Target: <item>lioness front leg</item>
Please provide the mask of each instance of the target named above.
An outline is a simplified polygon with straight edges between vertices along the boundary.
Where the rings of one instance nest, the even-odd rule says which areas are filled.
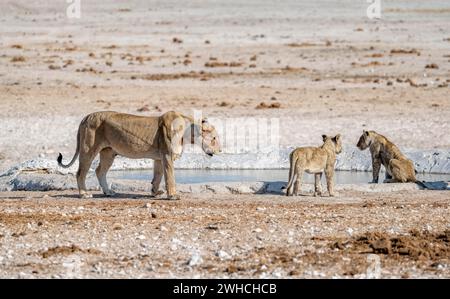
[[[168,199],[177,200],[181,198],[176,194],[176,187],[174,174],[174,170],[173,161],[171,155],[163,155],[163,159],[162,161],[164,173],[166,187],[167,191]]]
[[[107,172],[113,164],[116,154],[111,148],[106,148],[100,151],[100,162],[96,170],[96,174],[100,185],[104,194],[107,196],[114,196],[115,192],[109,188],[106,177]]]
[[[314,196],[320,196],[322,195],[322,191],[321,182],[322,172],[320,173],[316,173],[315,176],[315,187]]]
[[[333,166],[330,166],[325,169],[325,174],[327,183],[327,187],[329,194],[330,197],[332,197],[336,195],[334,191],[334,170]]]
[[[154,197],[161,195],[164,193],[162,190],[159,190],[160,183],[162,179],[163,173],[164,173],[162,161],[160,160],[155,160],[154,163],[153,175],[152,184],[152,192],[151,196]]]

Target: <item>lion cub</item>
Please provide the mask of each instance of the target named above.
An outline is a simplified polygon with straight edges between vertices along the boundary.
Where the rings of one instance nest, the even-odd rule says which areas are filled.
[[[382,135],[379,134],[374,131],[364,131],[358,141],[357,146],[362,151],[370,147],[371,158],[372,156],[373,179],[371,183],[378,183],[380,169],[382,164],[386,170],[386,176],[385,183],[391,183],[398,182],[402,183],[409,182],[414,182],[419,184],[423,184],[416,179],[414,166],[412,161],[407,158],[398,148],[398,147]]]
[[[333,137],[322,135],[324,144],[320,147],[301,147],[294,150],[290,155],[290,163],[289,180],[286,193],[287,196],[298,195],[301,184],[302,177],[304,172],[315,174],[315,189],[314,196],[322,195],[321,180],[323,171],[325,171],[328,192],[330,196],[334,196],[333,185],[334,169],[337,154],[341,153],[342,149],[341,139],[341,135],[339,134]],[[295,184],[293,185],[295,179]]]

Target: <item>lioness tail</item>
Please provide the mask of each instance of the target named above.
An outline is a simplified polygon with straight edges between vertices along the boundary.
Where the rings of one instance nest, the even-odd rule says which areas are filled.
[[[68,168],[72,166],[78,157],[79,156],[80,140],[80,128],[78,129],[77,138],[77,142],[76,151],[72,159],[69,164],[65,165],[62,162],[63,157],[61,153],[59,153],[57,160],[59,166],[64,168]]]

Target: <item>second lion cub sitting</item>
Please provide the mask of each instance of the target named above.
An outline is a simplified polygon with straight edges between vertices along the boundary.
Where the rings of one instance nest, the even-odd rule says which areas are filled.
[[[335,163],[337,154],[341,153],[342,150],[341,135],[339,134],[334,137],[323,135],[322,136],[324,144],[320,147],[301,147],[294,150],[290,155],[290,162],[289,181],[286,190],[286,196],[298,195],[304,171],[305,172],[315,174],[315,189],[314,196],[322,195],[321,181],[322,173],[325,172],[327,184],[327,188],[330,196],[334,196],[333,185]]]

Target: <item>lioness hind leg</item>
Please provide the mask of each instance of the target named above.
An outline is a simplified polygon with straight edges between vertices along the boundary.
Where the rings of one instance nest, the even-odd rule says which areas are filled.
[[[321,184],[322,172],[320,173],[316,173],[315,176],[315,187],[314,196],[321,196],[322,194],[322,188]]]
[[[86,176],[88,172],[93,160],[97,154],[98,152],[99,151],[94,151],[86,152],[80,151],[79,162],[79,167],[77,173],[77,182],[79,190],[80,197],[83,198],[92,198],[92,194],[87,193],[86,183],[85,185]]]
[[[100,162],[96,170],[96,174],[100,185],[103,191],[103,193],[107,196],[112,196],[116,193],[114,191],[110,189],[107,182],[106,175],[108,171],[112,165],[114,161],[116,154],[111,148],[106,148],[100,151]]]
[[[159,189],[160,184],[162,179],[164,170],[163,169],[163,165],[161,160],[155,160],[154,163],[153,175],[152,184],[152,192],[151,196],[157,196],[163,194],[163,191]]]

